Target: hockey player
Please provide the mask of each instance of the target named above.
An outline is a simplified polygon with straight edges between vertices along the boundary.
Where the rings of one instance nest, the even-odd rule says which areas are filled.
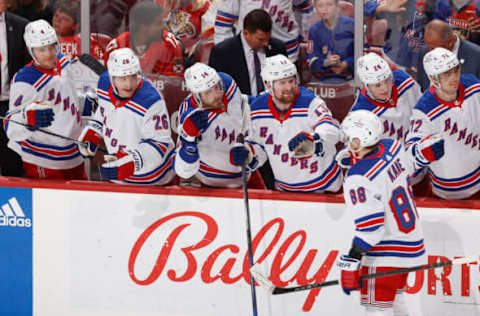
[[[461,66],[463,60],[459,61],[456,55],[447,49],[438,47],[426,54],[423,61],[425,70],[432,84],[430,88],[423,95],[414,108],[411,120],[410,131],[407,140],[407,144],[411,149],[411,153],[416,157],[419,164],[425,164],[418,157],[415,145],[429,134],[436,133],[443,135],[445,142],[445,157],[441,160],[425,165],[429,167],[430,180],[434,194],[445,199],[460,199],[470,197],[480,189],[480,157],[479,153],[480,115],[480,81],[472,75],[461,75]]]
[[[276,38],[284,42],[286,47],[289,58],[294,62],[298,60],[299,42],[302,38],[306,38],[313,8],[311,0],[285,0],[257,1],[251,0],[247,1],[235,0],[217,0],[217,15],[214,28],[214,40],[215,44],[222,42],[223,40],[241,32],[243,28],[243,21],[245,16],[251,11],[255,9],[262,9],[269,12],[273,22],[272,37]]]
[[[396,70],[392,72],[387,62],[378,55],[374,53],[369,53],[357,59],[357,71],[360,79],[365,86],[362,90],[351,110],[352,111],[363,110],[367,110],[372,112],[379,117],[383,127],[382,138],[391,138],[399,141],[404,145],[405,137],[409,129],[410,119],[412,113],[413,107],[421,97],[421,92],[420,87],[411,77],[401,70]]]
[[[355,233],[349,254],[340,256],[337,264],[341,271],[341,286],[346,294],[361,288],[360,303],[365,309],[365,315],[380,316],[407,315],[403,294],[406,286],[407,274],[371,279],[360,282],[360,275],[389,271],[398,268],[409,267],[426,263],[423,235],[409,181],[409,177],[415,169],[414,164],[400,142],[392,139],[381,139],[383,127],[378,117],[369,111],[359,110],[349,114],[342,123],[342,129],[346,136],[348,149],[359,159],[347,172],[343,186],[347,213],[353,217],[355,225]],[[442,139],[430,140],[422,143],[419,151],[430,159],[438,159],[443,155]]]
[[[70,60],[57,51],[58,47],[58,41],[55,31],[50,24],[44,20],[36,20],[26,25],[24,36],[25,42],[33,61],[21,69],[14,77],[10,93],[9,110],[4,121],[4,128],[9,139],[8,146],[21,156],[27,177],[32,178],[61,179],[86,179],[83,162],[74,142],[40,132],[37,128],[45,128],[54,133],[76,139],[82,130],[81,118],[85,105],[79,103],[73,84],[69,78],[71,68]],[[31,127],[23,126],[17,123],[27,124]]]
[[[296,77],[297,73],[295,65],[286,57],[282,55],[277,55],[267,58],[261,74],[268,92],[257,97],[251,102],[251,121],[248,139],[249,147],[240,147],[249,152],[248,158],[249,168],[253,169],[264,164],[268,158],[275,178],[275,189],[294,192],[310,192],[321,193],[325,191],[337,192],[342,184],[342,173],[334,158],[336,151],[335,144],[341,140],[341,136],[338,124],[332,117],[330,112],[323,101],[307,89],[297,86]],[[242,155],[247,160],[247,154]]]
[[[181,105],[179,111],[179,144],[175,160],[175,171],[180,177],[187,179],[195,176],[203,184],[216,187],[239,187],[242,183],[241,167],[242,163],[237,161],[235,154],[231,154],[232,148],[237,147],[243,124],[245,107],[241,94],[234,80],[228,75],[221,72],[217,73],[214,69],[207,65],[200,63],[195,63],[192,67],[188,68],[185,73],[186,86],[192,92]]]
[[[97,90],[99,105],[92,119],[88,121],[79,138],[80,142],[87,142],[89,146],[78,146],[83,157],[93,157],[99,144],[103,139],[109,154],[102,165],[100,170],[103,178],[119,183],[136,184],[153,184],[162,185],[167,184],[173,179],[174,175],[172,166],[174,149],[169,123],[169,118],[165,103],[163,99],[151,84],[140,76],[141,70],[140,63],[134,52],[129,48],[121,48],[112,52],[107,63],[108,72],[103,73],[99,79]]]

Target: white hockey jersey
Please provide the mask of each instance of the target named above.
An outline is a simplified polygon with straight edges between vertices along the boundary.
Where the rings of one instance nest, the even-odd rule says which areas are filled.
[[[293,63],[298,59],[299,43],[299,37],[307,38],[308,29],[310,24],[311,14],[313,10],[312,0],[247,0],[217,0],[217,14],[214,29],[214,42],[216,44],[239,33],[243,28],[243,21],[246,15],[251,11],[255,9],[263,9],[269,13],[273,21],[272,30],[272,37],[276,38],[284,42],[290,59]]]
[[[362,264],[367,266],[406,267],[425,264],[425,249],[422,231],[408,178],[414,170],[412,161],[400,143],[391,139],[384,139],[380,141],[378,149],[357,162],[347,172],[343,187],[346,206],[349,215],[353,215],[355,228],[355,234],[353,244],[366,251]]]
[[[321,193],[325,191],[335,192],[340,189],[343,177],[341,169],[334,159],[336,152],[335,144],[340,140],[340,132],[338,124],[332,117],[330,112],[323,101],[306,88],[299,86],[295,101],[288,111],[284,113],[277,111],[270,93],[263,94],[255,98],[251,104],[251,123],[247,140],[253,147],[260,166],[268,159],[275,177],[275,189],[293,192],[310,192]],[[300,159],[295,159],[289,149],[288,142],[302,131],[312,134],[316,131],[324,141],[324,155]]]
[[[243,114],[244,112],[242,99],[240,91],[232,77],[224,73],[218,72],[223,84],[224,94],[223,101],[224,109],[212,110],[205,110],[208,114],[208,126],[206,130],[202,132],[197,144],[199,157],[199,168],[192,167],[192,164],[182,160],[178,153],[175,158],[175,169],[177,174],[185,179],[195,175],[203,184],[215,187],[227,187],[232,188],[242,186],[242,180],[241,167],[232,164],[230,157],[230,151],[233,146],[238,144],[241,139],[238,138],[242,131]],[[183,124],[186,118],[194,112],[199,110],[199,106],[195,101],[193,96],[190,93],[180,106],[179,111],[179,135],[182,135]]]
[[[148,184],[163,185],[168,184],[174,177],[173,167],[174,147],[171,135],[169,116],[163,98],[149,82],[143,78],[133,97],[129,99],[120,99],[114,93],[107,71],[100,76],[97,88],[97,92],[99,99],[99,105],[92,119],[102,123],[102,136],[109,154],[114,154],[121,150],[136,150],[141,155],[142,167],[131,176],[122,181],[115,181],[119,183],[138,184]]]
[[[466,198],[477,192],[480,188],[480,81],[472,75],[461,75],[458,96],[456,100],[450,103],[445,102],[438,97],[433,86],[426,91],[414,108],[411,120],[410,132],[407,139],[407,147],[430,134],[438,133],[444,137],[445,154],[440,160],[430,163],[429,172],[433,193],[445,199],[459,199]]]
[[[420,87],[408,74],[401,70],[397,70],[393,72],[393,80],[392,95],[389,101],[383,102],[376,101],[368,95],[366,89],[362,90],[351,110],[352,112],[358,110],[367,110],[372,112],[378,116],[383,126],[383,134],[382,138],[388,138],[400,141],[403,145],[410,126],[410,120],[413,108],[422,95]]]
[[[34,102],[50,101],[53,105],[54,119],[51,125],[45,130],[74,139],[77,139],[82,129],[81,117],[84,109],[84,103],[80,104],[70,75],[71,67],[69,58],[58,53],[56,69],[48,70],[38,68],[31,63],[23,67],[13,78],[10,93],[9,111],[4,122],[4,128],[9,139],[8,146],[22,157],[23,161],[46,168],[60,170],[73,168],[81,164],[83,160],[75,144],[71,141],[37,131],[30,130],[23,126],[10,121],[26,123],[22,113],[24,107]]]

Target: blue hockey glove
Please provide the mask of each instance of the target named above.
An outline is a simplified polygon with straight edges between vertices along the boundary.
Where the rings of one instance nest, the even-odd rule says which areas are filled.
[[[288,144],[290,151],[294,152],[294,158],[306,158],[310,157],[314,154],[318,156],[324,156],[324,150],[323,141],[320,136],[316,133],[313,134],[313,136],[310,134],[302,131],[290,140]]]

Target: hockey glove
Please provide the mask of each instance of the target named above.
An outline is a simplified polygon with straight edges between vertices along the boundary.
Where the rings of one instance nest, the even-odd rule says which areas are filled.
[[[194,163],[195,162],[199,159],[198,149],[196,141],[191,142],[186,140],[182,137],[181,138],[180,136],[181,146],[178,152],[179,155],[182,160],[190,164]]]
[[[417,143],[413,145],[413,153],[415,157],[415,163],[418,168],[422,168],[428,166],[432,162],[440,159],[444,154],[444,140],[441,135],[435,134],[435,135],[431,134],[421,140]]]
[[[238,143],[233,147],[231,148],[230,155],[230,161],[232,165],[241,166],[246,165],[246,172],[250,172],[257,169],[258,165],[258,161],[254,154],[253,154],[251,149],[246,145]]]
[[[99,122],[94,120],[89,120],[86,125],[79,137],[78,140],[86,145],[79,144],[78,147],[80,153],[82,157],[87,158],[95,156],[95,153],[102,139],[102,129],[103,125]]]
[[[128,177],[132,175],[137,171],[140,170],[143,164],[142,159],[138,151],[131,150],[127,150],[126,152],[121,151],[116,153],[115,155],[105,155],[104,158],[106,162],[101,166],[100,170],[102,175],[104,179],[113,180],[123,180]]]
[[[50,126],[54,118],[54,113],[51,104],[46,102],[34,102],[33,104],[27,105],[23,111],[23,116],[27,124],[33,128],[39,128],[46,127]]]
[[[303,158],[309,158],[314,154],[318,156],[324,156],[324,150],[323,141],[320,136],[316,133],[313,134],[313,137],[311,134],[304,132],[300,132],[294,137],[289,141],[288,145],[290,151],[294,152],[294,158],[300,159]]]
[[[192,114],[185,119],[182,126],[182,132],[187,135],[181,135],[185,138],[188,138],[189,141],[191,141],[193,137],[197,137],[204,131],[205,131],[208,126],[208,113],[204,111],[198,110]]]
[[[337,265],[341,270],[341,286],[346,295],[350,295],[350,292],[356,290],[360,289],[362,286],[360,278],[360,264],[361,266],[360,260],[354,258],[347,255],[343,255],[337,260]]]

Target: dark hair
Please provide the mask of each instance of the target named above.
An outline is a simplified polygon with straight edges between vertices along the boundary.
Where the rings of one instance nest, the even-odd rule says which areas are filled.
[[[66,0],[57,0],[54,6],[54,13],[58,10],[68,15],[73,19],[75,24],[79,23],[80,11],[80,2],[78,1]]]
[[[243,24],[243,28],[247,30],[251,33],[255,33],[258,30],[265,32],[271,32],[272,28],[272,20],[270,16],[267,12],[262,9],[254,9],[247,14],[244,19]]]
[[[137,31],[141,26],[146,25],[152,24],[155,19],[159,16],[163,15],[163,8],[157,4],[153,2],[147,1],[142,1],[133,6],[130,12],[129,23],[130,31],[133,32]]]

